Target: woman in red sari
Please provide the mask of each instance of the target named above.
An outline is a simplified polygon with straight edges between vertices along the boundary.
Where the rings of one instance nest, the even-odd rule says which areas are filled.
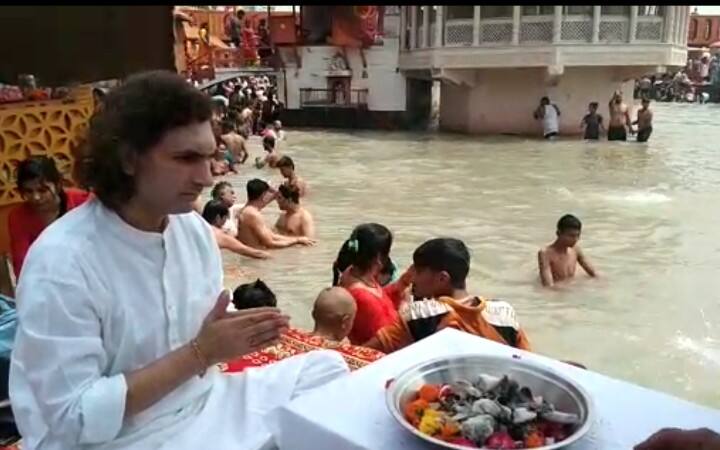
[[[12,263],[16,277],[19,277],[25,257],[31,245],[38,237],[44,229],[68,211],[85,202],[89,195],[86,191],[62,187],[62,177],[55,164],[53,159],[43,156],[27,158],[18,165],[17,174],[17,187],[25,202],[13,208],[8,217],[8,226],[10,238]]]
[[[246,19],[244,25],[242,32],[242,36],[243,56],[245,60],[245,65],[256,65],[258,57],[257,48],[257,39],[256,34],[251,24],[250,20]]]
[[[392,233],[385,226],[375,223],[361,224],[355,228],[350,237],[343,245],[334,264],[334,277],[333,284],[346,288],[354,297],[357,307],[357,312],[349,338],[352,344],[361,345],[372,337],[384,326],[394,323],[398,316],[397,310],[404,299],[406,290],[412,282],[413,272],[412,267],[396,282],[383,287],[380,282],[381,276],[392,263],[389,256],[392,245]]]

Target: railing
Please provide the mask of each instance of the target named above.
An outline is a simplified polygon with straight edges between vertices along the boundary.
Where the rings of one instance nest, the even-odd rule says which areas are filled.
[[[599,29],[599,42],[628,42],[629,26],[629,19],[624,16],[602,16]]]
[[[338,89],[336,90],[330,89],[301,88],[300,91],[300,104],[301,108],[312,107],[328,107],[351,108],[367,108],[367,103],[368,89]]]
[[[589,15],[565,15],[561,27],[561,41],[565,42],[580,43],[584,43],[591,42],[593,30],[593,18]]]
[[[553,38],[553,17],[544,15],[542,16],[523,16],[520,23],[520,34],[519,39],[521,43],[532,42],[536,43],[541,42],[552,42]]]
[[[638,18],[637,27],[635,37],[636,41],[641,41],[654,42],[662,40],[664,32],[664,17],[648,16],[642,17],[642,16]]]
[[[445,37],[444,41],[446,46],[465,46],[473,44],[473,33],[474,21],[471,19],[457,19],[455,20],[448,20],[445,25]]]
[[[551,44],[615,44],[636,42],[640,44],[665,42],[665,25],[667,18],[663,16],[648,16],[638,15],[632,21],[629,15],[619,15],[603,14],[595,19],[594,14],[571,14],[563,13],[560,23],[555,21],[554,15],[522,16],[516,24],[512,17],[494,18],[486,18],[481,15],[477,30],[475,20],[467,17],[460,19],[446,19],[440,28],[433,22],[428,23],[429,47],[434,49],[438,43],[440,47],[469,47],[473,46],[490,47],[513,45],[513,39],[517,39],[516,45]],[[421,9],[418,9],[417,26],[413,29],[409,17],[405,24],[406,39],[403,51],[424,50],[424,30]],[[415,48],[410,48],[410,37],[414,32],[417,38]],[[434,32],[442,30],[442,39],[436,39]],[[680,25],[680,21],[676,18],[675,25]],[[554,29],[558,24],[560,29]]]
[[[513,23],[512,19],[482,19],[480,27],[480,33],[481,45],[504,45],[508,44],[512,41],[513,33]]]

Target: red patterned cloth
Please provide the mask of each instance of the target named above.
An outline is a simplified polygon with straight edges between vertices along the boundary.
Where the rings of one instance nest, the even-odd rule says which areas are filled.
[[[249,367],[261,367],[295,355],[301,354],[316,350],[328,349],[338,351],[344,358],[351,370],[356,370],[381,358],[384,354],[375,350],[359,346],[336,342],[308,332],[292,328],[282,336],[279,344],[244,356],[233,361],[220,365],[222,372],[239,372]]]

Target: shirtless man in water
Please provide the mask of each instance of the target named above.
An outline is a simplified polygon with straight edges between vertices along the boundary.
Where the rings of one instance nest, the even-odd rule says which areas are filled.
[[[637,114],[637,120],[632,124],[638,126],[637,133],[637,142],[647,142],[653,130],[652,126],[653,112],[649,109],[650,101],[648,98],[642,98],[642,107]]]
[[[304,236],[313,239],[315,236],[314,220],[310,212],[301,206],[299,192],[297,188],[285,185],[281,185],[279,189],[279,195],[277,198],[278,206],[283,212],[278,219],[275,227],[280,234],[291,236]]]
[[[286,180],[283,185],[297,189],[300,197],[304,197],[307,193],[307,183],[296,174],[294,162],[289,156],[283,156],[278,161],[276,166],[280,171],[282,175]]]
[[[625,141],[627,140],[627,131],[633,132],[628,107],[623,101],[622,93],[619,91],[615,91],[609,103],[609,124],[607,132],[608,141],[620,140]]]
[[[597,273],[583,253],[580,247],[576,245],[580,238],[582,225],[579,219],[569,214],[562,217],[557,224],[557,237],[554,242],[538,252],[538,263],[541,281],[544,287],[551,287],[559,282],[573,278],[578,264],[582,267],[589,276],[597,278]]]
[[[253,179],[247,182],[247,202],[238,213],[238,239],[246,245],[259,249],[273,249],[284,248],[296,245],[313,245],[315,241],[304,236],[295,237],[283,236],[272,232],[265,223],[261,211],[266,206],[275,199],[276,194],[264,180]]]
[[[270,258],[270,253],[248,246],[239,241],[233,236],[226,233],[223,228],[230,217],[230,212],[227,206],[220,200],[211,200],[204,206],[202,214],[203,218],[211,225],[214,237],[220,249],[226,249],[235,253],[257,259],[265,259]]]
[[[248,157],[248,152],[246,146],[246,142],[244,137],[236,132],[235,124],[230,120],[224,120],[221,124],[221,134],[218,138],[226,145],[230,158],[230,165],[235,166],[238,164],[244,164]]]
[[[267,153],[264,158],[257,157],[255,161],[257,169],[260,169],[267,165],[271,168],[276,168],[278,161],[282,158],[276,150],[276,141],[274,137],[270,135],[266,135],[263,139],[263,148]]]

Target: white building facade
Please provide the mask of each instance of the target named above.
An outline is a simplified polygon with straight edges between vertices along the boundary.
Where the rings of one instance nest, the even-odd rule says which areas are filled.
[[[472,133],[538,134],[540,126],[531,115],[542,96],[548,96],[561,110],[561,134],[579,133],[579,123],[590,101],[600,102],[602,115],[607,115],[607,103],[614,90],[622,90],[628,102],[632,101],[633,80],[639,76],[686,65],[690,6],[635,6],[621,5],[599,6],[480,6],[402,6],[399,19],[400,34],[398,39],[400,72],[409,78],[430,79],[440,82],[440,125],[442,129]]]

